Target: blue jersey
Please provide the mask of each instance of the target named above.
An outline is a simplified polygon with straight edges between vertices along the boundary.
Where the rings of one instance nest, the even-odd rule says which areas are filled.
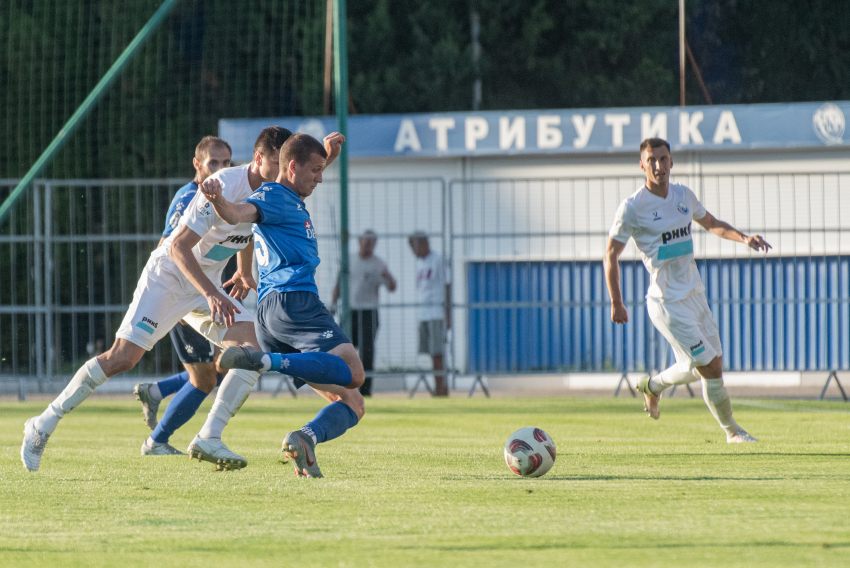
[[[163,232],[163,237],[169,237],[179,224],[180,219],[200,187],[193,181],[178,189],[167,212],[165,228]]]
[[[318,292],[314,277],[315,271],[320,262],[315,231],[303,201],[293,190],[278,183],[265,183],[244,202],[256,205],[258,217],[253,227],[255,243],[255,254],[259,269],[258,301],[260,301],[271,291],[285,292],[300,291]]]

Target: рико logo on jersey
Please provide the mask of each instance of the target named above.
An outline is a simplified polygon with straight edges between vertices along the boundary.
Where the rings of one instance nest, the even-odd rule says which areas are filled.
[[[691,233],[691,223],[688,223],[688,225],[672,231],[667,231],[662,233],[662,244],[666,245],[668,241],[682,237],[689,236]]]
[[[309,219],[305,220],[304,224],[307,236],[307,238],[314,239],[316,238],[315,233],[315,231]]]

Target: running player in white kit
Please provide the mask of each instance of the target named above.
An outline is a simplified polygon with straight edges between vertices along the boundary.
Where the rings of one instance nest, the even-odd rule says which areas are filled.
[[[116,341],[108,352],[89,360],[76,373],[68,385],[41,415],[28,419],[20,455],[27,471],[38,471],[45,445],[61,419],[85,400],[99,386],[116,374],[132,369],[149,349],[182,319],[217,346],[248,345],[259,349],[251,315],[238,303],[255,284],[251,275],[253,240],[251,223],[229,224],[220,218],[200,191],[192,201],[171,236],[152,253],[139,280],[132,303],[116,335]],[[222,470],[246,467],[247,461],[227,448],[220,439],[223,428],[249,395],[259,375],[253,371],[232,369],[225,376],[206,423],[189,447],[188,455],[217,464]],[[227,199],[240,203],[264,183],[275,179],[279,172],[279,149],[292,133],[277,126],[264,129],[256,141],[252,162],[243,166],[223,169],[210,176],[218,180]],[[232,280],[231,298],[224,294],[221,285],[221,272],[233,254],[238,254],[238,269]],[[342,137],[335,132],[324,140],[329,147],[336,147],[328,140]]]
[[[630,238],[634,239],[644,264],[650,274],[650,284],[647,294],[647,310],[654,325],[673,347],[677,363],[654,377],[646,377],[639,381],[638,390],[645,396],[645,409],[653,419],[659,419],[658,399],[661,393],[670,386],[689,383],[701,379],[704,399],[711,412],[725,432],[728,443],[757,442],[733,420],[731,402],[722,380],[722,351],[718,329],[708,306],[703,285],[693,255],[692,220],[721,238],[743,243],[757,251],[771,249],[770,245],[760,236],[747,236],[707,212],[694,193],[682,184],[669,184],[669,176],[673,163],[669,145],[664,139],[650,138],[642,142],[640,166],[646,175],[646,184],[619,205],[603,261],[612,308],[611,320],[615,323],[627,323],[628,312],[622,300],[618,259]]]

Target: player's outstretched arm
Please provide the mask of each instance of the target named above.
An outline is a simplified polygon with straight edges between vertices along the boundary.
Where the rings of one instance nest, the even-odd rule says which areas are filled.
[[[222,189],[218,180],[213,178],[208,178],[199,187],[202,194],[213,206],[218,216],[231,225],[235,225],[241,222],[246,223],[254,223],[258,218],[257,207],[249,203],[245,203],[235,204],[225,199],[222,194]]]
[[[325,169],[333,162],[340,153],[342,144],[345,140],[345,136],[338,132],[333,132],[325,137],[323,141],[325,149],[328,155],[325,165]]]
[[[752,236],[748,236],[739,231],[727,223],[717,219],[710,213],[706,212],[706,215],[702,218],[695,221],[708,231],[720,237],[725,239],[743,243],[755,250],[767,252],[771,247],[762,236],[758,235]]]
[[[606,280],[611,300],[611,320],[615,323],[627,323],[629,318],[627,309],[622,300],[620,285],[619,257],[625,248],[626,244],[609,237],[609,239],[603,259],[603,264],[605,272]]]

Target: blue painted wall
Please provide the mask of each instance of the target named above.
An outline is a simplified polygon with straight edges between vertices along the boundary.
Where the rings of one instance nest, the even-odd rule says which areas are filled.
[[[621,261],[621,284],[630,315],[629,324],[616,327],[610,320],[610,305],[601,262],[472,262],[467,265],[469,309],[467,367],[470,372],[602,371],[664,369],[675,361],[665,339],[657,333],[647,315],[644,298],[649,278],[641,261]],[[709,259],[698,262],[710,305],[720,330],[726,370],[741,371],[798,370],[850,370],[850,256],[823,257],[785,257],[758,259]]]

